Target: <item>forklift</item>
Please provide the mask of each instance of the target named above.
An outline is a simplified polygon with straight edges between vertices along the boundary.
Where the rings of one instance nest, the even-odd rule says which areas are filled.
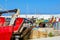
[[[17,17],[20,13],[19,14],[19,9],[13,9],[13,10],[1,11],[0,14],[0,40],[11,40],[11,38],[13,34],[14,33],[18,32],[18,31],[21,27],[22,23],[23,25],[24,19],[23,18]],[[10,23],[9,21],[9,25],[4,25],[6,24],[6,20],[4,16],[3,18],[1,15],[7,13],[14,13],[12,12],[17,13],[13,15],[13,18],[12,16]],[[8,22],[8,21],[7,20],[7,22]]]
[[[24,29],[24,27],[22,27],[24,22],[24,18],[19,17],[20,12],[19,9],[7,10],[6,11],[0,11],[0,40],[24,40],[24,38],[34,28],[34,26],[32,26],[30,28],[27,28],[25,30],[23,30]],[[6,18],[1,15],[7,13],[9,14],[9,13],[16,13],[11,16],[11,20],[8,17],[7,19],[9,19],[9,20],[6,20]],[[10,20],[10,21],[9,20]],[[7,25],[6,24],[7,24]]]

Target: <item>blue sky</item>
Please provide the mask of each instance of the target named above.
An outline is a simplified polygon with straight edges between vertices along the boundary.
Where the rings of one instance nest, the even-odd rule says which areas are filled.
[[[36,14],[34,13],[41,14],[57,14],[55,13],[60,14],[60,0],[0,0],[0,8],[9,9],[7,10],[12,9],[19,8],[21,10],[21,14]]]

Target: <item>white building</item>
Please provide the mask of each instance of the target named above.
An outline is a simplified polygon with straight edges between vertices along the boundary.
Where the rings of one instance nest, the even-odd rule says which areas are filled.
[[[20,15],[19,17],[26,18],[32,18],[32,16],[34,16],[34,18],[42,18],[47,19],[52,17],[53,16],[59,18],[60,18],[60,14],[56,14],[58,15]],[[5,17],[11,18],[11,16],[2,16]]]

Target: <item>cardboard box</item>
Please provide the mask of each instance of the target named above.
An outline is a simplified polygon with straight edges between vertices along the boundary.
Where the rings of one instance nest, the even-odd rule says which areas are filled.
[[[48,37],[49,32],[53,32],[52,33],[54,32],[53,28],[40,28],[36,30],[32,30],[30,37],[30,38],[34,39],[35,38],[43,38]]]

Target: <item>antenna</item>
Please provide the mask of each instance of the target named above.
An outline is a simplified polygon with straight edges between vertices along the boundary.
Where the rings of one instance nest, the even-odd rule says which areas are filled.
[[[37,19],[37,9],[35,7],[35,13]]]
[[[5,8],[8,8],[7,7],[7,0],[5,0]],[[6,10],[7,10],[8,9],[6,9]]]
[[[37,13],[37,9],[35,7],[35,16]]]
[[[8,10],[6,9],[5,9],[0,3],[0,10]],[[7,4],[7,0],[5,0],[6,4]],[[7,7],[7,5],[5,6]]]
[[[2,5],[0,3],[0,11],[3,10],[4,10]]]
[[[29,7],[27,3],[26,11],[27,9],[27,15],[29,12]]]

